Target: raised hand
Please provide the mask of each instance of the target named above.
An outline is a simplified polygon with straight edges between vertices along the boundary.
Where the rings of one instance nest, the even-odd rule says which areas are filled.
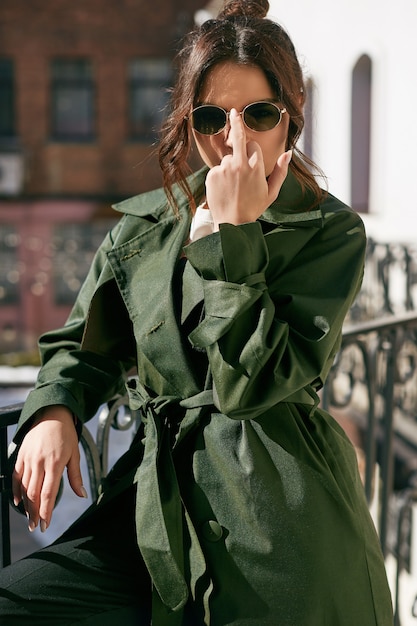
[[[281,154],[270,176],[266,179],[264,162],[261,147],[254,141],[247,142],[244,124],[236,109],[232,109],[230,113],[230,128],[228,142],[231,152],[223,157],[220,164],[211,168],[206,178],[206,197],[214,222],[216,231],[220,223],[240,224],[255,221],[276,198],[287,174],[292,152],[288,151]]]

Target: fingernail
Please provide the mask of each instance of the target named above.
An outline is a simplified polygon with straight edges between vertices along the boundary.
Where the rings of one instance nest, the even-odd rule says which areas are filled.
[[[35,522],[32,520],[30,520],[29,523],[28,528],[31,533],[35,530],[36,526]]]
[[[47,530],[48,526],[46,521],[45,520],[41,520],[40,523],[40,529],[43,534],[46,530]]]
[[[288,150],[286,154],[286,163],[289,164],[292,158],[292,150]]]
[[[81,486],[81,491],[83,499],[84,498],[88,498],[88,495],[86,490],[84,486]]]
[[[233,108],[230,111],[230,116],[234,118],[237,118],[239,114],[238,115],[237,109]]]

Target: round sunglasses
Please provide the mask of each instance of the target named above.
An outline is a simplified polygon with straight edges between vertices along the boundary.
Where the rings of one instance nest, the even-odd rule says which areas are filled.
[[[249,104],[239,113],[241,115],[245,125],[251,130],[258,132],[262,132],[271,130],[277,126],[282,120],[282,115],[286,112],[285,108],[280,109],[276,104],[266,101],[261,101]],[[215,135],[221,132],[226,127],[231,111],[227,111],[219,106],[206,104],[197,107],[192,111],[189,119],[194,130],[203,135]]]

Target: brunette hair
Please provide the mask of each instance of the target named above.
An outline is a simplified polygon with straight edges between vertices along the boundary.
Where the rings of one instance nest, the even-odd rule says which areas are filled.
[[[305,89],[302,71],[292,41],[281,26],[265,17],[269,9],[269,0],[228,0],[216,19],[210,19],[189,33],[177,58],[178,66],[177,80],[171,95],[171,111],[163,127],[159,149],[159,161],[162,173],[164,187],[168,198],[175,211],[177,206],[173,190],[176,183],[190,201],[191,210],[195,211],[195,201],[186,179],[191,172],[188,163],[191,146],[191,133],[188,119],[191,109],[198,104],[199,95],[208,73],[217,64],[229,61],[237,64],[258,67],[264,72],[274,94],[286,109],[290,118],[286,150],[292,148],[293,154],[290,166],[295,176],[303,187],[312,191],[314,199],[313,206],[322,200],[323,194],[311,170],[321,171],[295,146],[304,125],[303,107],[305,102]]]

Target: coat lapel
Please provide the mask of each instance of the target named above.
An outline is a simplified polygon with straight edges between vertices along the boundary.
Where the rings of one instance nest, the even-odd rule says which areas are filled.
[[[156,380],[159,386],[156,392],[181,396],[196,394],[199,390],[196,380],[190,368],[180,333],[178,314],[173,297],[174,285],[174,270],[180,259],[184,242],[189,231],[189,219],[184,218],[179,220],[168,214],[164,219],[152,225],[132,239],[115,248],[107,255],[133,325],[138,350],[138,366],[143,366],[143,370],[151,380],[142,382],[151,382],[154,389]],[[196,302],[201,296],[197,289],[190,300]],[[198,285],[199,277],[194,277],[194,286]],[[155,368],[164,381],[158,380]]]

